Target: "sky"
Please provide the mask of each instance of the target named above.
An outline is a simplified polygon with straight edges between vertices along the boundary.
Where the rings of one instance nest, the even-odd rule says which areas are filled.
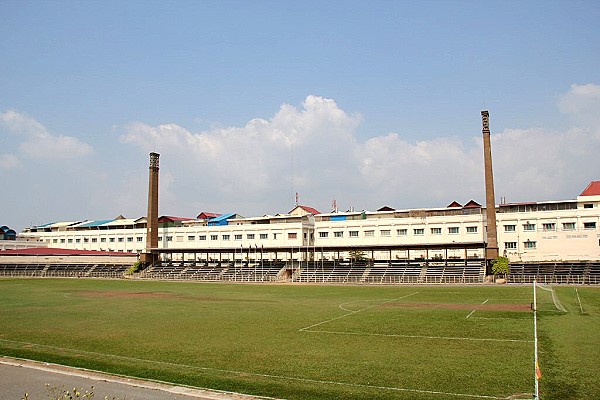
[[[594,1],[196,1],[4,1],[0,2],[0,223],[16,230],[45,223],[145,216],[147,208],[148,153],[160,152],[159,215],[194,217],[203,211],[257,216],[291,211],[298,193],[300,203],[328,213],[335,198],[339,210],[375,210],[385,205],[399,209],[448,206],[452,201],[485,203],[480,110],[490,111],[496,202],[574,200],[591,181],[600,179],[600,2]]]

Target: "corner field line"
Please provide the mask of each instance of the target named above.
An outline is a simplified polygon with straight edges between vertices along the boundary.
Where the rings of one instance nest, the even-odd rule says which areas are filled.
[[[504,400],[508,397],[501,397],[490,395],[482,395],[462,393],[445,392],[430,390],[382,386],[344,382],[329,381],[306,378],[267,374],[230,370],[208,367],[197,366],[161,361],[148,360],[139,358],[100,353],[74,349],[63,348],[55,346],[44,345],[28,342],[23,342],[1,339],[0,342],[10,343],[35,347],[45,348],[92,356],[99,356],[128,361],[157,364],[168,366],[181,368],[181,367],[193,370],[217,372],[227,373],[237,375],[251,376],[292,381],[343,386],[370,389],[384,390],[425,394],[471,398]],[[119,377],[134,378],[126,375],[114,375]],[[87,371],[102,372],[88,369]],[[154,382],[167,383],[160,381],[154,380]]]
[[[466,317],[467,320],[476,310],[474,308]],[[482,303],[480,304],[482,305],[486,304],[490,299],[489,298],[487,299]]]
[[[509,339],[487,338],[458,337],[436,336],[411,335],[401,334],[385,334],[362,332],[326,331],[328,330],[309,330],[305,329],[304,332],[333,334],[343,335],[366,336],[396,337],[401,338],[429,339],[432,340],[451,340],[474,341],[508,342],[517,343],[532,343],[534,340],[520,339]]]
[[[411,296],[418,294],[420,292],[415,292],[410,294],[393,299],[389,300],[360,309],[359,310],[351,311],[349,313],[336,317],[323,321],[317,323],[300,329],[297,331],[306,331],[311,328],[337,320],[343,318],[350,316],[362,311],[373,308],[380,305],[385,304]]]

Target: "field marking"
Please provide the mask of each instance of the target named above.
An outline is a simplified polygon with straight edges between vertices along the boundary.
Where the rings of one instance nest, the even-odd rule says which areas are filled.
[[[69,352],[76,355],[85,355],[106,357],[128,361],[156,364],[160,364],[173,367],[186,368],[193,370],[209,371],[226,373],[245,376],[251,375],[257,377],[322,384],[363,388],[368,389],[387,390],[392,391],[460,397],[486,399],[507,399],[507,397],[501,397],[490,395],[483,395],[463,393],[447,392],[431,390],[406,388],[389,386],[380,386],[374,385],[332,381],[307,378],[249,372],[191,365],[154,360],[150,360],[133,357],[122,356],[81,350],[72,349],[34,343],[0,339],[0,342],[11,343],[30,347],[38,347]],[[129,377],[125,375],[117,375],[123,377]],[[89,371],[100,372],[100,371],[89,370]]]
[[[466,317],[466,319],[467,319],[472,316],[472,315],[476,310],[477,309],[473,309]],[[487,299],[483,302],[482,301],[481,305],[485,305],[490,299],[489,298]]]
[[[303,328],[298,329],[300,332],[307,331],[311,328],[337,320],[343,318],[350,316],[362,311],[373,308],[379,305],[386,304],[398,300],[403,299],[417,294],[420,292],[415,292],[410,294],[393,299],[385,301],[354,311],[350,311],[346,314],[339,316],[323,321],[314,324]],[[349,304],[347,303],[341,303],[344,304]]]
[[[365,336],[395,337],[400,338],[410,338],[436,340],[452,340],[475,341],[508,342],[517,343],[529,343],[533,342],[532,340],[522,339],[509,339],[487,338],[458,337],[442,336],[409,335],[405,334],[385,334],[365,332],[337,331],[314,329],[312,328],[340,319],[350,316],[362,311],[376,307],[380,305],[388,303],[421,293],[419,292],[415,292],[410,294],[393,299],[384,301],[358,310],[350,310],[343,307],[344,305],[359,302],[361,301],[343,303],[338,306],[349,313],[343,315],[319,322],[309,326],[299,329],[299,332],[321,333],[342,335]],[[480,304],[485,305],[490,299],[487,299]],[[466,317],[468,318],[475,310],[474,310]],[[382,301],[380,300],[365,300],[368,301]],[[481,317],[473,317],[477,318]]]
[[[579,295],[578,290],[579,289],[575,288],[576,293],[580,309],[582,315],[584,314],[581,301]]]
[[[405,334],[386,334],[363,332],[334,331],[322,330],[305,330],[305,332],[335,334],[343,335],[366,336],[396,337],[401,338],[431,339],[432,340],[452,340],[475,341],[509,342],[526,343],[532,343],[534,340],[522,339],[509,339],[487,338],[460,337],[442,336],[407,335]]]

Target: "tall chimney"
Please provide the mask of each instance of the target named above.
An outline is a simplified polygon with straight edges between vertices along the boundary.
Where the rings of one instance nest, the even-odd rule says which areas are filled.
[[[159,153],[150,152],[149,175],[148,200],[147,225],[147,230],[146,251],[141,260],[147,264],[151,264],[155,261],[153,256],[151,250],[158,247],[158,203],[159,157]]]
[[[484,155],[485,182],[486,196],[486,208],[487,230],[487,243],[485,255],[487,260],[490,261],[498,257],[499,253],[497,234],[496,218],[495,199],[493,177],[491,146],[489,123],[489,112],[486,110],[481,112],[483,129],[482,130],[483,135]]]

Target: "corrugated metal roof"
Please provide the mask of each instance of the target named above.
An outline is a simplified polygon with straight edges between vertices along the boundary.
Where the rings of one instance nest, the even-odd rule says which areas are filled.
[[[98,227],[98,226],[106,224],[115,220],[111,219],[108,219],[110,220],[100,220],[85,222],[76,226],[79,228]]]
[[[229,219],[235,216],[237,214],[235,213],[226,213],[214,218],[212,218],[208,221],[211,222],[221,222],[221,221]]]

